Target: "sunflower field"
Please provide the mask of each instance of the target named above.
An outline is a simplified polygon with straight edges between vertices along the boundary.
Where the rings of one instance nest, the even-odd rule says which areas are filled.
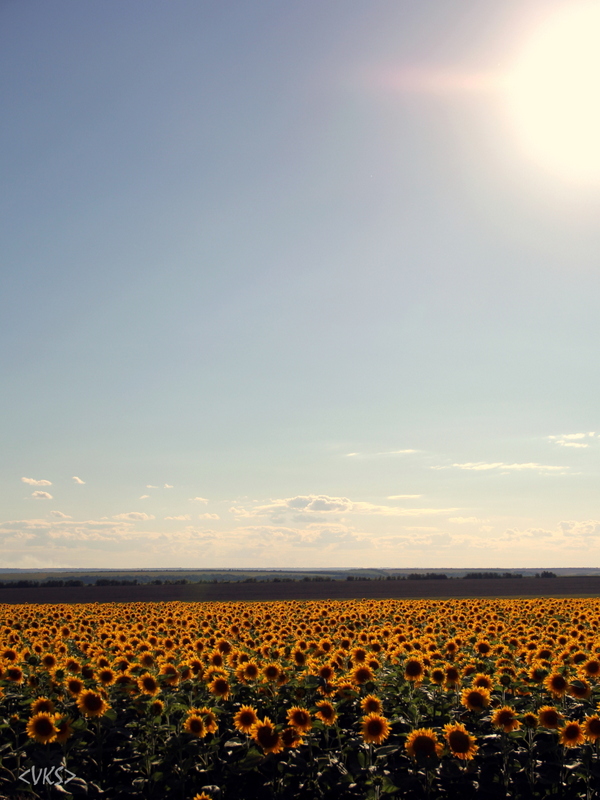
[[[70,797],[219,799],[333,798],[586,798],[600,798],[600,613],[596,599],[545,599],[525,600],[376,600],[244,603],[156,603],[0,606],[0,798]]]

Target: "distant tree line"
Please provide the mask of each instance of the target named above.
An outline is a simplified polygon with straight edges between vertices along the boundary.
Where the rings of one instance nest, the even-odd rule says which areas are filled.
[[[64,580],[60,579],[50,579],[41,582],[34,580],[19,579],[14,581],[0,581],[0,588],[51,588],[74,587],[85,586],[83,580],[73,579]]]
[[[501,572],[470,572],[465,574],[464,579],[498,579],[503,578],[507,579],[516,578],[523,578],[522,573]]]
[[[0,581],[0,588],[47,588],[80,587],[88,585],[100,587],[105,586],[132,586],[145,585],[164,586],[193,584],[240,583],[250,584],[265,583],[314,582],[329,582],[340,579],[327,575],[308,576],[299,577],[280,576],[270,577],[249,577],[238,580],[201,579],[197,581],[185,579],[155,579],[148,581],[120,578],[97,578],[94,583],[76,579],[49,579],[41,581],[24,579],[4,581]],[[347,575],[345,581],[382,581],[427,580],[446,580],[450,577],[444,573],[429,572],[423,573],[416,573],[403,574],[392,574],[375,576]],[[467,579],[519,579],[525,577],[520,572],[476,571],[466,573],[463,577]],[[555,572],[545,570],[535,574],[535,578],[558,578]]]

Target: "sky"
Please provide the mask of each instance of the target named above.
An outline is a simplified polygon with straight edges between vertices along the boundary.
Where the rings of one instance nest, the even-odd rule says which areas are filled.
[[[0,157],[3,191],[0,197],[0,420],[0,567],[261,567],[600,567],[599,448],[600,56],[594,52],[600,31],[600,4],[543,0],[372,0],[236,1],[8,0],[0,5]]]

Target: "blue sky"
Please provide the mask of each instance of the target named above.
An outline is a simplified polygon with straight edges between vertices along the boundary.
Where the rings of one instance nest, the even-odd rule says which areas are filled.
[[[132,2],[5,2],[0,10],[2,312],[1,316],[0,567],[599,566],[598,405],[600,147],[566,139],[558,145],[517,114],[507,79],[541,29],[576,4],[559,2],[371,2]],[[587,73],[600,85],[600,63]]]

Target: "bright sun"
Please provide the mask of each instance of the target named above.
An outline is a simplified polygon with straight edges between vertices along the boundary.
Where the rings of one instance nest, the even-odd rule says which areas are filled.
[[[600,181],[600,2],[589,3],[568,6],[541,26],[526,45],[508,77],[507,86],[510,109],[523,144],[527,151],[546,168],[578,181]]]

